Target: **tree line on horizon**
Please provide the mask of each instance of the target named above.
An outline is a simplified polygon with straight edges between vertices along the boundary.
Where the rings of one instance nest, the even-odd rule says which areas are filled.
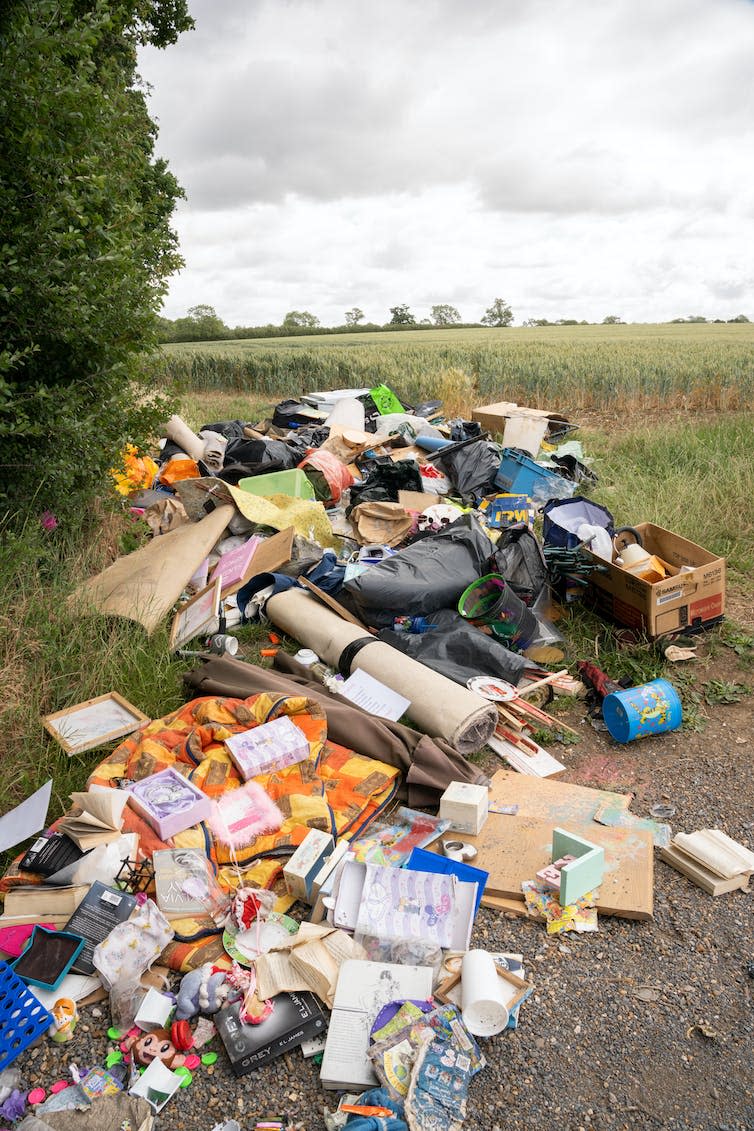
[[[312,312],[295,310],[287,312],[280,324],[228,327],[212,305],[202,304],[190,308],[184,317],[173,320],[160,317],[158,332],[162,344],[194,341],[237,340],[259,337],[305,336],[315,334],[335,334],[405,330],[411,329],[507,327],[513,323],[513,312],[506,300],[497,297],[478,322],[463,322],[459,310],[450,304],[432,305],[429,318],[417,319],[406,303],[389,308],[391,319],[384,323],[367,322],[361,308],[354,307],[345,312],[343,324],[324,326]],[[533,328],[552,326],[558,327],[597,324],[582,320],[563,318],[551,321],[545,318],[528,318],[521,325]],[[745,315],[741,314],[729,319],[708,319],[702,315],[674,318],[671,323],[747,323],[751,320]],[[601,325],[619,325],[625,323],[619,315],[611,314],[601,319]]]

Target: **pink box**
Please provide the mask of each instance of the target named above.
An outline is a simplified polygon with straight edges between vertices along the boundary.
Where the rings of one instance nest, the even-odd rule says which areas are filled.
[[[305,735],[288,716],[282,716],[269,722],[233,736],[224,742],[237,769],[244,779],[248,780],[262,774],[283,769],[307,759],[310,754],[310,747]]]
[[[158,834],[161,840],[165,841],[182,831],[209,818],[211,811],[211,800],[189,780],[171,767],[136,782],[129,790],[129,803]]]

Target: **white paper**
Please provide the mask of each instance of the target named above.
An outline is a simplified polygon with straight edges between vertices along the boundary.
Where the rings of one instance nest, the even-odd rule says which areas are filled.
[[[98,975],[90,975],[68,974],[53,992],[38,986],[29,987],[32,993],[46,1009],[51,1010],[56,1001],[61,998],[67,998],[73,1001],[78,1002],[101,987],[102,983]]]
[[[52,779],[50,779],[32,795],[0,818],[0,852],[3,852],[21,843],[45,828],[52,785]]]
[[[476,1036],[489,1037],[502,1032],[508,1024],[509,1014],[500,985],[493,957],[490,953],[482,950],[472,950],[465,954],[462,961],[462,1014],[463,1020],[470,1032]]]
[[[159,1058],[154,1058],[136,1083],[129,1090],[129,1094],[141,1097],[147,1100],[153,1108],[155,1112],[159,1112],[180,1087],[184,1078],[168,1069]]]
[[[395,692],[363,670],[357,669],[339,688],[339,693],[353,703],[363,708],[376,716],[396,721],[404,714],[411,705],[411,701]]]
[[[543,778],[562,772],[567,768],[542,747],[537,746],[537,752],[530,754],[497,735],[493,735],[487,742],[490,747],[497,755],[506,760],[513,769],[525,775]]]
[[[135,719],[132,713],[115,700],[106,700],[77,710],[74,708],[70,714],[49,721],[54,730],[73,747],[85,742],[87,743],[101,736],[109,734],[116,730],[131,726],[135,729],[141,724],[141,720]]]

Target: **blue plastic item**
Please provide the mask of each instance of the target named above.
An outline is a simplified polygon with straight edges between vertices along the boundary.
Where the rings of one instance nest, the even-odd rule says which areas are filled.
[[[475,906],[475,915],[478,910],[489,875],[487,871],[472,866],[462,861],[455,861],[449,858],[430,851],[414,847],[405,867],[409,869],[434,873],[455,875],[460,881],[478,883]]]
[[[581,543],[576,531],[584,524],[603,527],[612,539],[615,532],[613,516],[607,508],[582,496],[575,496],[569,499],[554,499],[547,503],[543,509],[543,541],[545,546],[560,547],[570,550],[575,548]]]
[[[648,736],[678,729],[682,723],[683,716],[681,700],[674,686],[666,679],[657,679],[643,685],[612,693],[604,698],[602,708],[604,721],[611,736],[620,743],[625,743]]]
[[[85,944],[84,938],[71,932],[53,930],[35,924],[34,930],[24,951],[11,965],[15,974],[28,984],[35,985],[53,992],[65,977],[83,949]],[[47,973],[45,977],[23,973],[24,967],[33,962]]]
[[[437,451],[452,445],[453,441],[440,437],[436,437],[419,434],[415,440],[415,446],[427,451],[432,452]]]
[[[555,472],[538,464],[531,458],[516,449],[504,448],[502,460],[494,481],[496,486],[502,491],[508,493],[531,495],[536,494],[535,489],[539,485],[539,493],[546,493],[553,485],[562,486],[564,479]],[[560,494],[554,490],[552,494]]]
[[[24,983],[13,971],[7,963],[0,961],[0,1072],[11,1064],[53,1024],[53,1017],[41,1004]]]

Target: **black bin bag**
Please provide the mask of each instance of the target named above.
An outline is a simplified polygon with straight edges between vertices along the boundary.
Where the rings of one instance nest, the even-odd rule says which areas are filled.
[[[471,583],[483,574],[494,547],[484,530],[471,515],[464,515],[442,531],[406,547],[345,584],[342,592],[350,597],[350,604],[365,623],[385,625],[398,615],[423,615],[441,608],[455,608],[462,593]]]
[[[547,567],[541,547],[534,533],[524,522],[506,528],[501,535],[493,559],[494,570],[502,575],[515,593],[529,607],[534,604],[547,583]]]
[[[510,650],[496,638],[487,635],[449,608],[433,612],[428,619],[436,626],[424,634],[410,634],[384,629],[378,633],[378,638],[419,662],[458,683],[465,685],[469,679],[478,676],[494,677],[517,685],[526,664],[524,657]]]

